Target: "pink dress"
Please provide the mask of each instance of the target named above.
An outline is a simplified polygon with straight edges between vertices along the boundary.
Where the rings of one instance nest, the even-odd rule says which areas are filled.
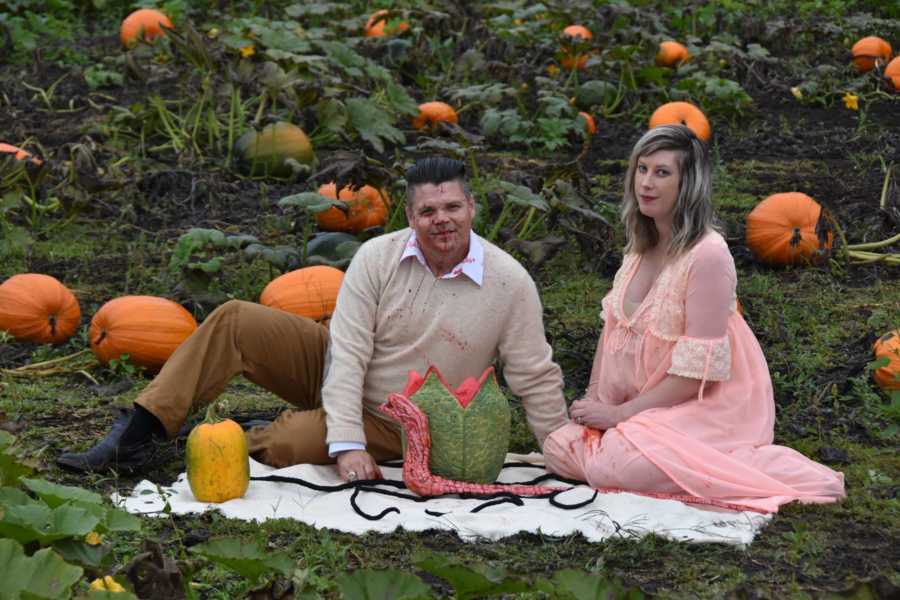
[[[603,433],[571,422],[550,434],[543,447],[548,470],[587,482],[594,487],[613,487],[653,493],[683,494],[774,512],[786,502],[833,502],[845,496],[843,475],[807,458],[791,448],[772,444],[775,413],[773,391],[767,364],[758,341],[736,309],[736,272],[727,245],[719,234],[711,231],[686,253],[665,267],[642,302],[627,316],[623,307],[625,292],[640,264],[640,254],[626,254],[608,295],[602,301],[601,318],[606,322],[596,352],[586,399],[619,405],[660,383],[669,374],[702,380],[697,397],[673,407],[647,409]]]

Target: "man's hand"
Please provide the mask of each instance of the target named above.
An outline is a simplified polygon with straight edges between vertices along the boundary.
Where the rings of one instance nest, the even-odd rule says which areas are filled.
[[[370,454],[364,450],[351,450],[338,454],[337,459],[338,470],[341,477],[346,481],[381,479],[383,478],[382,472]]]

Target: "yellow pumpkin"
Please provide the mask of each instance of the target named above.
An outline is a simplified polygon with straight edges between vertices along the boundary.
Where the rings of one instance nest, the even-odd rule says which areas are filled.
[[[239,138],[235,144],[235,155],[245,163],[252,174],[258,174],[286,177],[294,173],[286,161],[292,159],[301,164],[311,165],[315,159],[313,148],[309,138],[301,128],[287,122],[278,122],[267,126],[259,131],[248,131]]]
[[[229,419],[219,419],[215,409],[215,403],[211,403],[207,410],[205,421],[194,428],[189,435],[186,444],[186,470],[189,486],[195,498],[202,502],[219,503],[244,496],[249,485],[249,460],[248,447],[245,435],[240,425]]]
[[[317,265],[298,269],[280,276],[269,283],[260,295],[260,304],[309,318],[325,325],[333,313],[337,297],[344,275],[339,269],[323,265]]]

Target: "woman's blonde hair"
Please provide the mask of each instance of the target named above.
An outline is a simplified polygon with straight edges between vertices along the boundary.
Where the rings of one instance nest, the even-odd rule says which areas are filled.
[[[673,216],[672,237],[667,252],[670,256],[676,256],[688,250],[710,229],[721,231],[711,203],[712,190],[711,163],[707,147],[688,127],[681,125],[666,125],[656,127],[646,132],[635,145],[632,151],[624,185],[624,195],[621,214],[626,236],[625,252],[642,253],[655,247],[659,241],[659,235],[653,219],[644,215],[640,211],[635,193],[634,176],[639,159],[661,150],[675,150],[679,157],[680,183]]]

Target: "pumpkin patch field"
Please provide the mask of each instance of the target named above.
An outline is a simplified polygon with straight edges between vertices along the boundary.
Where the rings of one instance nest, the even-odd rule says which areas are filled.
[[[309,2],[294,0],[18,0],[0,5],[0,597],[280,598],[900,598],[900,56],[900,5],[894,0],[748,0],[665,2],[660,0]],[[464,160],[477,205],[474,231],[518,257],[539,287],[548,339],[564,374],[568,402],[584,393],[602,324],[599,303],[611,286],[625,243],[619,212],[630,149],[649,126],[682,122],[709,145],[715,161],[713,200],[737,269],[739,305],[768,362],[776,399],[775,441],[845,474],[848,498],[836,505],[785,505],[748,547],[634,536],[625,523],[605,542],[524,533],[497,541],[464,542],[454,531],[355,536],[282,519],[258,524],[228,519],[217,512],[138,519],[113,507],[112,493],[129,493],[142,478],[167,486],[188,468],[203,496],[229,498],[247,489],[243,464],[229,470],[208,456],[212,444],[245,455],[236,423],[275,419],[286,403],[240,377],[227,386],[206,425],[198,412],[173,442],[159,445],[151,470],[78,475],[56,466],[60,453],[94,446],[185,338],[218,306],[234,298],[303,314],[327,326],[345,270],[359,246],[373,236],[405,227],[403,171],[418,157],[437,154]],[[519,402],[506,388],[499,365],[498,380],[511,405],[510,447],[515,453],[538,450]],[[221,497],[197,473],[226,470],[235,486]]]

